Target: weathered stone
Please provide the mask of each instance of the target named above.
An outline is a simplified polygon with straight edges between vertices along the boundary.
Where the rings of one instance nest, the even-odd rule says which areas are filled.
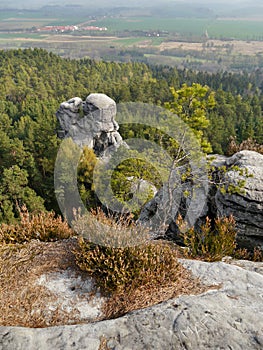
[[[59,121],[61,128],[62,128],[60,136],[62,137],[68,134],[73,124],[75,126],[80,119],[80,115],[79,112],[82,106],[82,101],[79,97],[75,97],[66,102],[61,103],[61,104],[58,111],[57,111],[56,115]]]
[[[181,260],[182,264],[205,283],[209,285],[218,285],[217,289],[212,289],[200,295],[185,295],[142,310],[134,311],[120,318],[93,323],[70,326],[62,326],[39,329],[33,329],[18,327],[0,327],[0,348],[6,350],[45,350],[54,349],[99,350],[101,344],[105,343],[108,349],[125,350],[134,349],[139,350],[152,349],[156,350],[163,349],[171,350],[196,349],[202,350],[229,349],[241,350],[246,349],[261,350],[263,346],[263,305],[262,301],[263,289],[263,276],[255,271],[249,271],[239,267],[221,262],[209,263],[199,261]]]
[[[61,127],[57,134],[62,138],[67,137],[71,137],[75,143],[82,147],[86,145],[90,148],[92,148],[97,156],[102,157],[114,151],[122,143],[122,139],[118,131],[118,125],[114,118],[116,115],[116,102],[105,94],[95,93],[89,95],[84,103],[79,97],[75,97],[66,102],[62,102],[56,114]]]
[[[194,216],[196,229],[203,223],[206,216],[215,217],[219,217],[233,215],[236,221],[237,235],[237,241],[240,246],[250,249],[259,246],[263,249],[263,155],[256,152],[243,150],[230,157],[220,156],[216,156],[212,163],[215,168],[214,175],[214,181],[210,182],[208,195],[205,197],[201,186],[195,190],[195,196],[200,199],[196,203],[196,211],[199,215]],[[182,194],[186,191],[192,193],[191,183],[186,183],[181,187],[180,196],[174,199],[178,205],[173,207],[173,213],[169,216],[171,217],[169,228],[166,232],[167,237],[172,237],[178,244],[181,241],[178,228],[175,223],[178,213],[185,217],[192,199],[191,195],[185,198]],[[140,218],[140,222],[151,225],[151,219],[159,209],[162,203],[168,202],[168,198],[165,189],[165,185],[156,195],[153,200],[146,204],[141,213]],[[223,166],[227,172],[221,172],[220,179],[217,176]],[[241,182],[244,182],[244,186],[239,189]],[[236,189],[236,191],[231,191],[231,187]],[[222,187],[226,190],[222,192]],[[219,183],[221,184],[218,188]],[[178,192],[173,193],[178,194]]]
[[[228,216],[232,214],[236,220],[237,234],[237,240],[240,246],[249,248],[253,248],[255,246],[260,246],[263,250],[263,155],[256,152],[243,150],[235,154],[231,158],[226,159],[225,164],[228,170],[225,174],[222,179],[226,184],[226,190],[230,186],[238,186],[240,181],[244,181],[244,187],[236,193],[223,193],[219,189],[216,193],[215,200],[218,216]],[[237,166],[242,172],[242,173],[238,170],[232,170],[232,166]]]
[[[66,270],[60,269],[62,270],[51,273],[43,274],[35,281],[36,286],[41,286],[49,290],[54,296],[54,300],[47,300],[45,304],[45,314],[49,314],[54,315],[54,311],[58,308],[63,310],[73,317],[68,320],[68,324],[74,324],[74,320],[79,320],[79,322],[93,322],[103,316],[102,306],[106,299],[102,296],[95,287],[95,281],[90,277],[86,276],[83,278],[77,269],[69,268]]]

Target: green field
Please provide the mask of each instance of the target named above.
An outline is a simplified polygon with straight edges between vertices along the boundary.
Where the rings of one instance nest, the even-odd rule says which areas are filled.
[[[12,39],[43,39],[43,35],[42,34],[34,33],[1,33],[0,31],[0,39],[7,39],[5,40]]]
[[[88,19],[86,13],[70,13],[69,10],[65,13],[59,11],[48,9],[50,10],[41,9],[36,11],[10,10],[1,10],[0,15],[0,30],[11,30],[21,28],[21,29],[30,28],[34,26],[57,25],[75,25]]]
[[[144,43],[147,42],[147,45],[157,46],[161,44],[163,42],[163,38],[157,37],[148,37],[142,36],[144,37],[139,37],[123,38],[119,38],[115,40],[113,40],[113,43],[116,44],[126,47],[132,46],[136,46]]]
[[[90,24],[101,27],[108,27],[108,35],[117,35],[123,37],[142,37],[146,31],[151,34],[159,32],[161,36],[175,36],[180,39],[195,40],[204,36],[208,32],[209,37],[215,39],[259,40],[263,40],[263,21],[258,20],[224,19],[216,19],[215,17],[207,18],[195,18],[171,17],[151,16],[105,17],[98,18],[95,22],[90,19],[88,9],[73,9],[61,8],[57,9],[52,7],[32,11],[24,10],[1,10],[0,17],[0,31],[17,30],[22,30],[49,25],[78,25],[82,23]],[[160,41],[156,41],[153,45],[158,45]]]
[[[216,20],[207,28],[209,36],[221,39],[227,39],[232,38],[240,40],[263,40],[263,21],[256,21],[234,20]]]
[[[174,33],[198,35],[202,35],[210,24],[212,20],[202,19],[194,19],[172,18],[164,18],[142,17],[137,17],[133,18],[107,18],[103,20],[96,21],[96,26],[102,26],[107,27],[110,32],[135,31],[165,31]]]
[[[143,31],[147,31],[151,32],[154,31],[167,32],[170,34],[176,34],[182,36],[192,37],[203,36],[207,30],[209,35],[209,36],[215,39],[221,39],[254,40],[263,40],[263,25],[262,21],[244,20],[223,20],[209,19],[187,18],[165,18],[135,17],[133,18],[106,18],[102,20],[96,21],[95,25],[109,28],[108,29],[109,33],[113,33]]]

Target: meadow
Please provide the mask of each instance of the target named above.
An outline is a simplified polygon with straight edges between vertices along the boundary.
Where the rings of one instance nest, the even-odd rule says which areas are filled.
[[[170,36],[182,38],[189,40],[192,38],[201,38],[208,35],[211,39],[216,39],[257,40],[263,40],[263,32],[262,19],[244,18],[218,18],[212,17],[208,18],[184,17],[151,16],[139,15],[135,16],[131,14],[126,16],[90,16],[88,9],[64,8],[53,6],[42,8],[38,10],[9,10],[1,9],[0,14],[0,31],[25,30],[29,30],[33,27],[38,27],[50,25],[80,25],[84,23],[100,27],[108,27],[108,35],[115,35],[128,37],[131,36],[142,36],[139,32],[158,33],[162,36]]]
[[[165,64],[189,68],[213,71],[218,70],[239,70],[245,69],[250,70],[263,65],[263,31],[262,20],[249,18],[217,18],[213,17],[199,18],[180,18],[157,15],[151,16],[129,14],[125,15],[91,16],[87,9],[82,10],[75,8],[59,8],[50,6],[39,10],[30,11],[24,10],[0,10],[0,49],[39,47],[43,48],[65,57],[74,58],[88,57],[98,59],[121,61],[138,60],[148,63]],[[107,31],[103,32],[95,31],[78,31],[65,33],[37,32],[37,28],[53,25],[69,25],[106,27]]]
[[[88,15],[81,12],[77,14],[73,13],[60,11],[54,7],[53,12],[51,8],[47,9],[43,8],[38,10],[10,10],[0,9],[0,31],[6,31],[31,29],[33,27],[38,27],[54,25],[75,25],[83,21],[88,19]]]
[[[204,37],[208,32],[208,36],[214,39],[225,39],[248,40],[263,40],[263,28],[262,21],[250,20],[251,19],[244,20],[222,19],[181,18],[139,17],[134,17],[132,18],[129,17],[125,18],[107,18],[94,22],[98,26],[107,27],[110,33],[131,32],[137,31],[160,32],[160,34],[165,33],[169,35],[175,35],[179,37],[183,36],[187,38],[196,37]]]

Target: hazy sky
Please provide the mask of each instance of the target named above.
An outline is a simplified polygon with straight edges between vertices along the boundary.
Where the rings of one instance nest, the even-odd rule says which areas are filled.
[[[188,3],[193,4],[199,7],[206,7],[212,10],[216,13],[220,14],[225,13],[223,14],[233,13],[234,8],[240,9],[248,7],[258,7],[253,11],[257,15],[263,15],[263,0],[193,0],[134,0],[127,2],[127,0],[74,0],[76,1],[68,0],[0,0],[0,8],[17,8],[21,9],[38,8],[47,5],[76,5],[74,4],[83,5],[86,7],[91,7],[91,9],[96,10],[96,8],[125,7],[154,7],[159,5],[163,7],[167,4],[184,4]]]
[[[262,3],[262,0],[230,0],[232,1],[226,0],[217,0],[213,1],[209,0],[142,0],[138,0],[127,2],[127,0],[114,0],[110,1],[102,0],[97,0],[95,4],[99,5],[101,4],[106,5],[106,3],[109,7],[114,6],[136,6],[140,5],[142,6],[155,4],[172,3],[186,3],[207,4],[211,6],[216,3],[221,4],[242,4],[246,3],[253,7],[253,4],[258,4]],[[48,4],[53,5],[74,4],[85,4],[94,6],[94,1],[90,0],[77,0],[73,2],[69,0],[12,0],[11,2],[7,0],[0,0],[0,5],[10,6],[15,7],[21,7],[21,6],[25,7],[34,5],[35,7],[41,5]]]

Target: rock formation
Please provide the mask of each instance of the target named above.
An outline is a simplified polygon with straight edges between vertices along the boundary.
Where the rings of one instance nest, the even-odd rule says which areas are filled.
[[[198,295],[184,295],[151,307],[132,312],[120,318],[92,323],[44,328],[0,327],[0,348],[6,350],[47,350],[51,349],[78,350],[84,349],[89,350],[110,349],[127,350],[164,349],[169,350],[200,349],[198,350],[230,349],[241,350],[246,349],[261,350],[263,346],[263,325],[262,321],[263,309],[262,297],[263,289],[262,263],[255,263],[249,262],[248,266],[242,261],[242,267],[227,264],[223,262],[211,263],[181,259],[181,263],[203,282],[209,285],[219,285],[217,288]]]
[[[223,175],[223,180],[226,184],[226,191],[229,186],[237,186],[240,182],[244,181],[244,187],[238,192],[232,194],[227,192],[223,193],[218,189],[215,195],[215,201],[217,213],[218,216],[228,216],[232,213],[236,221],[237,233],[237,238],[239,245],[243,247],[252,248],[255,246],[260,246],[263,250],[263,155],[256,152],[243,150],[235,154],[230,158],[226,158],[224,164],[229,170]],[[236,166],[241,170],[231,170]]]
[[[71,137],[75,143],[82,147],[86,145],[94,150],[95,154],[99,157],[105,157],[105,153],[113,151],[122,143],[122,139],[118,131],[118,125],[114,118],[116,114],[116,102],[105,94],[93,93],[88,96],[84,102],[79,97],[75,97],[66,102],[62,102],[56,114],[62,130],[57,131],[60,138]]]
[[[213,175],[215,181],[211,182],[208,197],[201,186],[195,189],[195,195],[200,200],[195,202],[195,206],[190,214],[195,216],[195,212],[199,213],[194,219],[198,227],[208,215],[212,217],[233,215],[236,221],[237,231],[237,241],[241,247],[252,248],[259,245],[263,250],[263,155],[256,152],[243,150],[228,158],[223,156],[216,156],[212,164],[216,168]],[[62,102],[56,114],[62,129],[58,132],[60,137],[71,137],[75,143],[82,147],[86,145],[94,150],[98,157],[107,159],[121,144],[126,145],[118,131],[118,125],[114,118],[116,114],[116,103],[105,94],[93,93],[88,96],[84,102],[80,98],[75,97],[66,102]],[[192,200],[191,196],[181,196],[184,192],[192,193],[191,182],[181,184],[179,191],[174,191],[176,197],[172,204],[168,197],[169,189],[164,186],[155,196],[152,201],[146,204],[141,213],[140,222],[150,225],[151,219],[156,212],[155,218],[164,216],[164,211],[167,215],[167,207],[170,206],[168,217],[170,224],[166,235],[178,241],[178,229],[175,223],[178,212],[184,217]],[[246,183],[239,193],[231,191],[242,182]],[[219,168],[225,167],[226,172],[221,174],[218,180]],[[226,192],[222,191],[222,186],[217,187],[219,181],[224,184]],[[157,230],[161,230],[159,220],[154,224]],[[173,178],[177,179],[181,170],[179,169]],[[179,181],[173,180],[174,184]]]
[[[6,326],[0,326],[0,349],[9,350],[43,350],[56,349],[95,350],[108,349],[125,350],[164,349],[171,350],[198,349],[202,350],[213,349],[250,349],[261,350],[263,346],[263,325],[262,321],[263,309],[262,297],[263,293],[263,263],[236,261],[227,257],[224,262],[209,263],[200,261],[180,259],[181,264],[206,285],[214,287],[198,295],[183,295],[144,309],[134,311],[116,319],[97,321],[101,314],[101,296],[91,294],[93,282],[74,272],[72,259],[65,260],[63,264],[65,271],[58,270],[41,275],[37,280],[38,287],[45,287],[52,294],[47,297],[53,297],[53,293],[57,293],[57,302],[71,313],[74,309],[78,316],[78,323],[46,328],[30,328]],[[209,192],[197,222],[200,223],[206,215],[221,216],[233,214],[236,220],[240,245],[251,247],[263,244],[263,156],[255,152],[241,151],[230,157],[219,156],[212,162],[215,168]],[[81,147],[85,145],[92,147],[98,157],[106,157],[110,145],[114,151],[123,142],[118,130],[118,126],[114,119],[116,112],[115,102],[104,94],[90,94],[84,102],[78,97],[62,103],[56,114],[61,126],[60,137],[71,137]],[[164,203],[161,197],[167,195],[166,191],[160,190],[152,201],[146,205],[141,215],[145,223],[158,209],[159,203]],[[185,213],[188,202],[192,198],[182,196],[181,201],[172,206],[175,219],[178,212]],[[238,187],[241,181],[245,181],[243,190],[236,192],[229,189]],[[189,181],[182,186],[181,191],[191,190]],[[176,235],[176,226],[173,222],[170,226],[170,233]],[[45,303],[48,310],[58,304],[52,300],[52,304]],[[217,185],[219,180],[227,191],[222,191]],[[197,195],[203,198],[202,188]],[[225,172],[220,171],[221,166],[226,168]],[[59,249],[54,254],[59,255]],[[63,243],[51,243],[59,245]]]
[[[256,152],[243,150],[233,155],[232,157],[216,156],[212,163],[215,168],[213,175],[213,181],[209,184],[210,188],[208,195],[203,206],[204,210],[200,214],[196,221],[197,227],[202,223],[206,216],[215,217],[219,217],[233,215],[236,221],[237,235],[237,241],[240,246],[250,249],[257,246],[263,248],[263,155]],[[173,216],[174,220],[170,224],[169,228],[165,234],[178,241],[178,229],[175,223],[178,212],[184,216],[191,197],[185,199],[182,195]],[[151,221],[151,216],[157,211],[160,200],[164,192],[162,188],[156,195],[151,202],[147,203],[141,212],[140,221],[146,224]],[[182,190],[187,190],[191,192],[190,184],[185,184]],[[238,190],[232,191],[238,188],[242,183],[245,185]],[[219,171],[223,166],[226,172]],[[220,178],[217,177],[220,172]]]

